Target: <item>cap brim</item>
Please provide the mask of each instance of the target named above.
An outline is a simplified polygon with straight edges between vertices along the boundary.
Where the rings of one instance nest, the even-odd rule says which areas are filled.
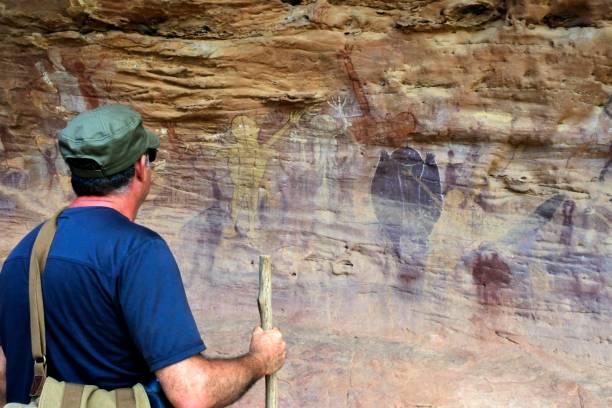
[[[153,132],[145,128],[145,131],[147,139],[147,149],[158,149],[160,145],[160,140],[158,136]]]

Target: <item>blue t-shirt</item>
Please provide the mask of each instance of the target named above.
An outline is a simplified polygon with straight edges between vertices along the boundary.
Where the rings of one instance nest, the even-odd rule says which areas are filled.
[[[155,232],[134,223],[113,209],[102,207],[67,208],[59,218],[57,231],[42,279],[46,329],[48,374],[59,380],[84,384],[94,384],[107,389],[131,386],[139,382],[144,383],[154,378],[154,371],[202,352],[205,348],[188,304],[177,265],[165,241]],[[25,237],[7,258],[0,274],[0,343],[7,359],[7,402],[27,402],[33,375],[29,321],[28,278],[30,253],[40,226]]]

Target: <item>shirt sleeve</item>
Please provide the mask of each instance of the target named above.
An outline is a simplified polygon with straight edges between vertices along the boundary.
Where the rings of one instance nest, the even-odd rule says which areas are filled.
[[[189,307],[177,264],[168,246],[162,238],[150,240],[129,254],[119,273],[118,282],[118,293],[119,301],[128,329],[134,342],[149,366],[152,372],[188,358],[205,350],[205,346],[201,338],[191,311]]]

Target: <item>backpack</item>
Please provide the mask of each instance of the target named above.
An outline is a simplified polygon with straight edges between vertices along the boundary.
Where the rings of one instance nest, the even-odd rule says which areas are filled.
[[[34,377],[30,394],[31,400],[29,404],[13,403],[6,404],[4,408],[21,408],[28,407],[51,408],[151,408],[147,394],[142,384],[137,384],[130,388],[124,388],[107,391],[94,385],[86,385],[70,383],[59,381],[47,375],[47,368],[44,311],[41,281],[41,275],[44,270],[51,244],[57,229],[57,220],[62,211],[59,211],[42,226],[35,241],[30,258],[29,281],[30,326],[33,362],[34,366]]]

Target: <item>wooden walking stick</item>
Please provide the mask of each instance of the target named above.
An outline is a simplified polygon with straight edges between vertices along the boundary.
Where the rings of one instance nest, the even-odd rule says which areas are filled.
[[[259,258],[259,288],[258,303],[261,321],[262,330],[269,330],[273,328],[272,319],[271,288],[271,263],[270,256],[266,255],[261,255]],[[276,373],[265,377],[266,389],[266,408],[277,408],[277,378]]]

